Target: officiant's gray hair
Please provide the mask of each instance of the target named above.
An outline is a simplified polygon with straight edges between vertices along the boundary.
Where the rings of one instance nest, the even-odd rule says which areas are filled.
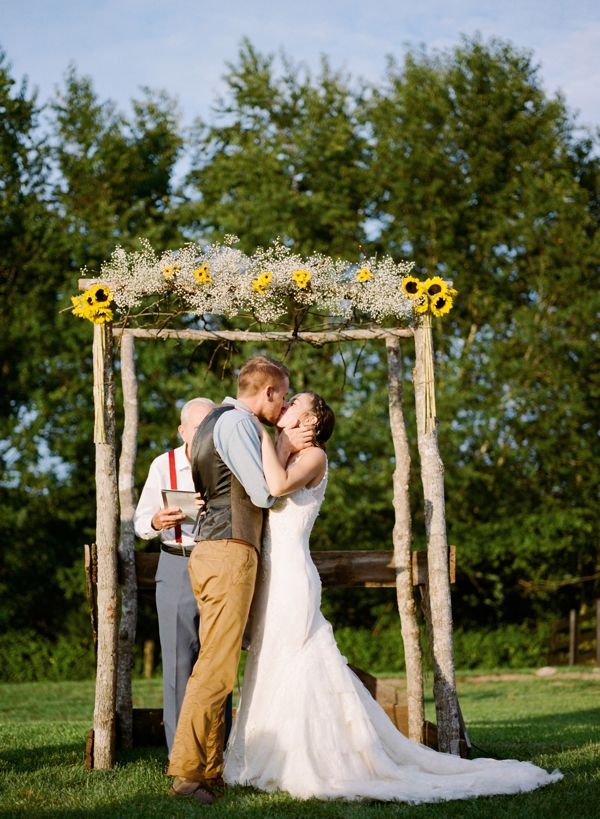
[[[190,400],[184,404],[181,410],[181,424],[185,423],[190,410],[195,406],[200,405],[207,407],[208,409],[212,409],[215,405],[213,401],[207,398],[201,397],[197,397]]]

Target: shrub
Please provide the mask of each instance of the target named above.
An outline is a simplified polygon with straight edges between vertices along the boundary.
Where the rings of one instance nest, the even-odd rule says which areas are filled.
[[[541,622],[523,625],[508,624],[492,629],[457,629],[454,634],[455,667],[464,670],[473,669],[518,668],[537,667],[545,664],[547,655],[551,628],[549,623]],[[404,654],[399,624],[374,633],[367,629],[337,628],[335,633],[340,649],[350,663],[372,673],[399,673],[405,670]],[[424,664],[426,669],[430,669],[427,647],[423,642]]]
[[[61,636],[56,641],[52,641],[30,629],[18,630],[0,636],[0,681],[9,682],[25,682],[47,680],[69,680],[88,679],[94,676],[95,668],[94,652],[91,643]]]

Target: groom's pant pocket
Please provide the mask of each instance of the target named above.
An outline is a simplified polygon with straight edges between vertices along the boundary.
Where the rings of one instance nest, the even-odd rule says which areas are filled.
[[[258,555],[253,546],[241,541],[229,539],[228,540],[199,542],[194,550],[190,559],[190,574],[195,595],[202,597],[221,591],[226,592],[227,587],[238,586],[246,583],[253,587],[255,580]]]

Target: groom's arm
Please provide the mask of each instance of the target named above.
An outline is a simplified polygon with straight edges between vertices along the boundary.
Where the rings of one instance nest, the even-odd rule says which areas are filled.
[[[276,499],[269,492],[263,472],[260,434],[255,421],[249,413],[233,411],[222,414],[214,428],[214,444],[219,455],[244,488],[255,506],[269,508]]]

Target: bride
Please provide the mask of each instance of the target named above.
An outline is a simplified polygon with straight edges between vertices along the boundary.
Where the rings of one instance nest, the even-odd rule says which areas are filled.
[[[416,803],[528,791],[563,778],[559,770],[550,774],[528,762],[484,759],[468,760],[435,751],[412,741],[400,733],[350,669],[336,645],[331,627],[320,612],[321,582],[309,551],[309,536],[324,497],[327,481],[327,458],[323,447],[333,431],[334,414],[321,397],[309,391],[296,396],[277,424],[281,429],[314,425],[316,444],[292,456],[288,464],[280,464],[270,437],[262,431],[263,466],[270,493],[284,496],[270,509],[263,545],[248,657],[238,715],[226,751],[224,775],[226,783],[252,786],[264,791],[284,790],[297,798],[395,800]]]

